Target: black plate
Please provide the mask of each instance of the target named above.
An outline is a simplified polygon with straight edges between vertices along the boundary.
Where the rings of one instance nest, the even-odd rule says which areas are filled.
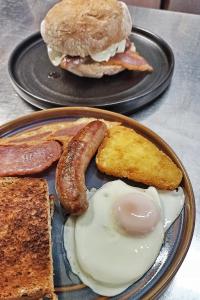
[[[105,76],[101,79],[83,78],[79,77],[52,65],[48,57],[46,47],[39,32],[29,37],[16,47],[11,56],[9,62],[9,73],[13,84],[19,95],[25,100],[38,107],[55,106],[84,106],[101,107],[125,113],[135,110],[150,102],[160,95],[167,87],[170,83],[174,67],[174,57],[172,51],[167,43],[159,37],[141,28],[135,27],[130,38],[135,44],[138,52],[147,59],[154,69],[153,73],[124,71],[114,76]],[[56,76],[48,76],[52,74]]]

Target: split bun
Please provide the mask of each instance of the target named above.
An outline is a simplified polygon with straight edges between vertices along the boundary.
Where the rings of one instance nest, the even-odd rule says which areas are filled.
[[[117,43],[127,38],[131,32],[132,26],[132,22],[126,5],[122,2],[115,0],[63,0],[56,4],[47,14],[43,22],[41,33],[44,40],[51,48],[65,55],[85,57],[89,55],[98,53],[106,49],[113,44]]]

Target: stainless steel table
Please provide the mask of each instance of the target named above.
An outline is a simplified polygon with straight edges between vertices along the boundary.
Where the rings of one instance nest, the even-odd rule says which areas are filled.
[[[175,55],[175,71],[171,85],[167,91],[160,98],[150,105],[144,108],[131,116],[158,133],[170,145],[171,145],[183,163],[191,179],[196,199],[197,213],[197,217],[195,231],[192,243],[189,251],[180,269],[161,299],[180,300],[200,300],[200,273],[199,269],[200,263],[200,161],[199,157],[200,149],[200,60],[199,56],[200,50],[200,16],[196,15],[187,14],[140,8],[130,7],[134,23],[151,31],[159,35],[168,42],[171,46]],[[50,0],[43,1],[37,0],[22,0],[18,1],[12,0],[0,1],[0,125],[15,118],[31,112],[36,109],[19,98],[13,89],[8,76],[7,67],[7,60],[13,48],[23,39],[39,29],[39,24],[45,13],[54,1]]]

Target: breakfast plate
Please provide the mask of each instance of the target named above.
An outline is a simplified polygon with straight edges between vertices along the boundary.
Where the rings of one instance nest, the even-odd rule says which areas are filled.
[[[19,95],[26,101],[39,108],[47,105],[58,106],[85,106],[103,108],[123,113],[131,112],[138,109],[156,99],[170,84],[174,68],[174,58],[173,53],[169,45],[161,38],[151,32],[141,28],[134,26],[130,39],[135,44],[136,48],[147,60],[152,65],[154,69],[153,73],[124,71],[119,74],[111,76],[105,76],[100,79],[78,77],[68,72],[53,66],[50,61],[47,54],[46,47],[39,32],[34,34],[23,41],[15,48],[10,58],[8,67],[11,80],[14,87]]]
[[[162,293],[178,270],[188,250],[192,238],[195,220],[195,202],[191,184],[187,173],[179,159],[173,151],[158,135],[134,120],[119,114],[94,108],[80,107],[72,107],[70,108],[57,108],[33,113],[10,122],[0,127],[0,137],[6,137],[37,126],[53,122],[70,121],[83,117],[102,118],[109,121],[115,121],[120,122],[124,125],[133,129],[156,145],[172,159],[183,172],[183,178],[181,185],[185,194],[185,205],[183,210],[179,216],[167,232],[160,252],[153,266],[145,273],[143,277],[118,296],[113,297],[113,299],[153,299],[157,297]],[[93,292],[91,289],[82,284],[77,276],[72,273],[67,257],[63,242],[64,226],[67,217],[64,213],[59,204],[58,199],[56,199],[54,215],[52,222],[53,255],[54,271],[54,282],[55,290],[58,295],[59,299],[106,299],[106,297],[101,297]],[[95,165],[95,161],[92,159],[86,174],[86,184],[88,189],[94,188],[98,189],[105,183],[116,178],[102,174],[98,171]],[[37,177],[42,177],[48,179],[49,189],[49,193],[56,195],[54,184],[55,169],[55,165],[44,172],[37,175]],[[128,184],[135,186],[142,186],[134,182]]]

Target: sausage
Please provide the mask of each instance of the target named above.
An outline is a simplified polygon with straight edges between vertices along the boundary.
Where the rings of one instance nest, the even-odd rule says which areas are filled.
[[[58,142],[54,141],[47,141],[34,145],[21,144],[19,145],[0,145],[0,176],[9,176],[20,175],[33,174],[38,173],[46,169],[50,166],[56,161],[60,158],[62,151],[62,147]]]
[[[96,120],[91,122],[78,132],[78,134],[72,138],[67,147],[64,151],[58,163],[56,171],[56,188],[60,201],[66,212],[71,214],[78,215],[82,214],[88,207],[88,203],[86,194],[85,177],[85,172],[92,158],[96,152],[104,137],[106,132],[106,126],[102,121]]]

